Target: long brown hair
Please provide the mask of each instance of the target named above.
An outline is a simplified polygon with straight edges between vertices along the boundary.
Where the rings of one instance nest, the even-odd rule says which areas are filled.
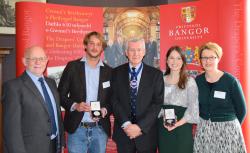
[[[164,75],[166,75],[170,74],[170,69],[167,63],[167,60],[171,53],[174,51],[178,52],[181,57],[181,58],[183,62],[183,64],[180,70],[180,75],[178,83],[178,87],[181,89],[185,89],[187,81],[186,65],[186,60],[185,56],[182,51],[182,49],[178,46],[173,46],[170,48],[169,49],[166,55],[166,71]]]

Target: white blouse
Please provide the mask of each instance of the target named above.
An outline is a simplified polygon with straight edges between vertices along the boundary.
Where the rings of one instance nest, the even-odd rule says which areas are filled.
[[[179,106],[187,108],[184,114],[183,118],[189,123],[198,123],[199,119],[199,110],[198,93],[198,89],[195,81],[192,77],[188,77],[188,80],[185,89],[181,89],[177,86],[179,85],[168,84],[166,80],[166,77],[164,76],[165,89],[164,98],[164,105],[172,105]],[[159,117],[163,116],[163,110],[161,110],[158,116]]]

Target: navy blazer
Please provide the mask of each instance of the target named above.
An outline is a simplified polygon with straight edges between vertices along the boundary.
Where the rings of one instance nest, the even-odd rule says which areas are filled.
[[[136,147],[145,149],[155,147],[157,146],[157,118],[163,103],[164,95],[164,88],[163,75],[161,71],[155,68],[149,66],[143,63],[143,68],[140,81],[138,90],[138,94],[136,104],[136,110],[137,124],[141,129],[143,134],[135,139]],[[112,103],[115,120],[114,127],[113,140],[119,143],[129,143],[130,140],[121,127],[124,122],[131,120],[130,95],[129,76],[129,64],[127,63],[114,69],[112,83]]]

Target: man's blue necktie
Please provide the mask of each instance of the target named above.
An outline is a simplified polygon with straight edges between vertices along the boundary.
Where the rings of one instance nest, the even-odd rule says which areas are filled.
[[[52,102],[49,95],[45,85],[44,83],[44,79],[42,77],[37,80],[41,83],[41,85],[43,92],[45,100],[46,105],[48,109],[50,118],[51,120],[52,129],[52,133],[50,134],[56,135],[57,128],[56,126],[55,117],[53,109]]]
[[[136,105],[137,93],[138,83],[137,85],[138,81],[137,83],[137,77],[141,70],[142,70],[143,65],[142,62],[140,66],[137,71],[136,73],[136,68],[132,68],[132,71],[129,67],[129,72],[131,77],[130,78],[130,95],[131,103],[130,101],[131,109],[131,122],[133,123],[137,123],[136,116]]]
[[[130,106],[131,104],[131,121],[132,123],[136,123],[136,106],[137,90],[137,77],[136,73],[135,68],[132,68],[132,71],[130,73],[131,76],[130,81],[130,90],[131,88],[130,92],[131,96],[130,94],[131,101]]]

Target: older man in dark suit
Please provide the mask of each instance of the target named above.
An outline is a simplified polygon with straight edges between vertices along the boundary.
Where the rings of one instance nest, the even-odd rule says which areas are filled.
[[[63,138],[63,132],[59,100],[59,96],[55,81],[44,76],[43,73],[47,65],[48,59],[43,49],[38,46],[33,46],[25,50],[23,62],[27,70],[19,77],[4,84],[3,93],[4,138],[4,153],[56,153],[63,152],[62,145],[64,143]]]
[[[152,153],[156,152],[157,144],[157,116],[163,103],[164,89],[163,75],[161,71],[160,71],[141,62],[145,54],[145,43],[143,39],[132,39],[127,42],[126,49],[126,56],[128,57],[129,63],[120,66],[115,69],[114,70],[112,82],[112,98],[113,110],[115,118],[113,140],[116,142],[117,146],[118,153]]]

